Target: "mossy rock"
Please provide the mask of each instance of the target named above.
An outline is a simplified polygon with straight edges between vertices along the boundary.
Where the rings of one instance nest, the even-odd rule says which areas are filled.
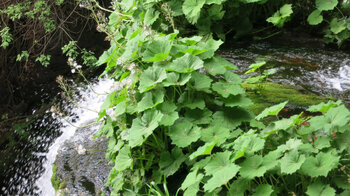
[[[298,109],[302,108],[304,109],[312,105],[318,104],[322,102],[327,102],[333,98],[322,97],[299,88],[289,85],[285,85],[276,83],[272,83],[268,83],[256,84],[248,84],[244,83],[241,85],[245,88],[247,95],[254,103],[249,109],[256,115],[263,111],[264,109],[273,105],[278,104],[285,101],[288,101],[288,106],[293,109],[297,108]]]
[[[51,181],[52,185],[56,192],[59,190],[64,188],[66,183],[64,182],[66,181],[62,181],[57,175],[57,167],[54,163],[52,169],[53,172],[53,175],[51,177]]]

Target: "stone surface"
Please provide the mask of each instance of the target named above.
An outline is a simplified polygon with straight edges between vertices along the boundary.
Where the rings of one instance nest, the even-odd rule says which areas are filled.
[[[104,186],[108,177],[112,165],[108,165],[108,161],[105,157],[105,153],[107,145],[107,141],[104,137],[93,139],[93,135],[98,130],[98,126],[97,126],[78,129],[74,136],[63,144],[59,151],[54,164],[56,165],[57,169],[54,178],[60,179],[61,183],[58,183],[62,186],[54,188],[60,188],[60,190],[56,190],[56,195],[100,195],[103,191],[105,195],[109,195],[110,189]]]

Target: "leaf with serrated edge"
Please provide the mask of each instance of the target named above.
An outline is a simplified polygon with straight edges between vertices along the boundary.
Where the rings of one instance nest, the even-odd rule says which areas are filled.
[[[293,151],[286,153],[283,158],[280,159],[281,168],[281,172],[287,174],[291,174],[297,171],[301,166],[304,162],[306,160],[305,155],[301,154],[296,150],[293,150]]]
[[[200,128],[193,125],[191,122],[184,118],[181,118],[177,120],[174,125],[170,127],[169,134],[170,138],[172,139],[172,143],[179,147],[185,147],[189,145],[193,142],[197,141],[200,137]]]
[[[248,157],[245,161],[240,164],[241,168],[240,170],[240,174],[243,178],[252,179],[256,177],[260,177],[264,175],[267,170],[267,169],[263,164],[263,159],[261,155],[253,155],[255,156]]]

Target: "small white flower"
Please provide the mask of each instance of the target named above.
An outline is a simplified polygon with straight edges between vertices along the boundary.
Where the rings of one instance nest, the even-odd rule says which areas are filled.
[[[81,69],[83,67],[81,65],[77,65],[76,67],[77,69]]]
[[[121,57],[117,59],[117,64],[122,64],[124,61],[124,59],[125,58]]]
[[[80,144],[79,145],[75,144],[76,149],[78,153],[78,154],[82,155],[86,153],[86,149]]]
[[[75,73],[75,69],[73,69],[72,68],[71,73]]]

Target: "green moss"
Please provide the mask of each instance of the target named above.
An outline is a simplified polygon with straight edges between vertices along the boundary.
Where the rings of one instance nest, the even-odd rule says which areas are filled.
[[[288,100],[290,105],[297,107],[309,107],[307,106],[318,104],[322,102],[327,102],[330,98],[321,97],[314,94],[308,92],[304,92],[302,90],[290,85],[285,85],[274,83],[266,83],[260,84],[262,88],[258,88],[258,84],[245,84],[241,84],[246,90],[248,96],[255,104],[249,108],[254,114],[258,114],[266,108],[271,106]]]
[[[61,181],[61,180],[57,175],[57,167],[54,163],[53,165],[53,168],[52,169],[53,173],[51,177],[51,181],[52,185],[56,192],[61,189],[64,188],[65,184],[66,184],[65,181]]]

